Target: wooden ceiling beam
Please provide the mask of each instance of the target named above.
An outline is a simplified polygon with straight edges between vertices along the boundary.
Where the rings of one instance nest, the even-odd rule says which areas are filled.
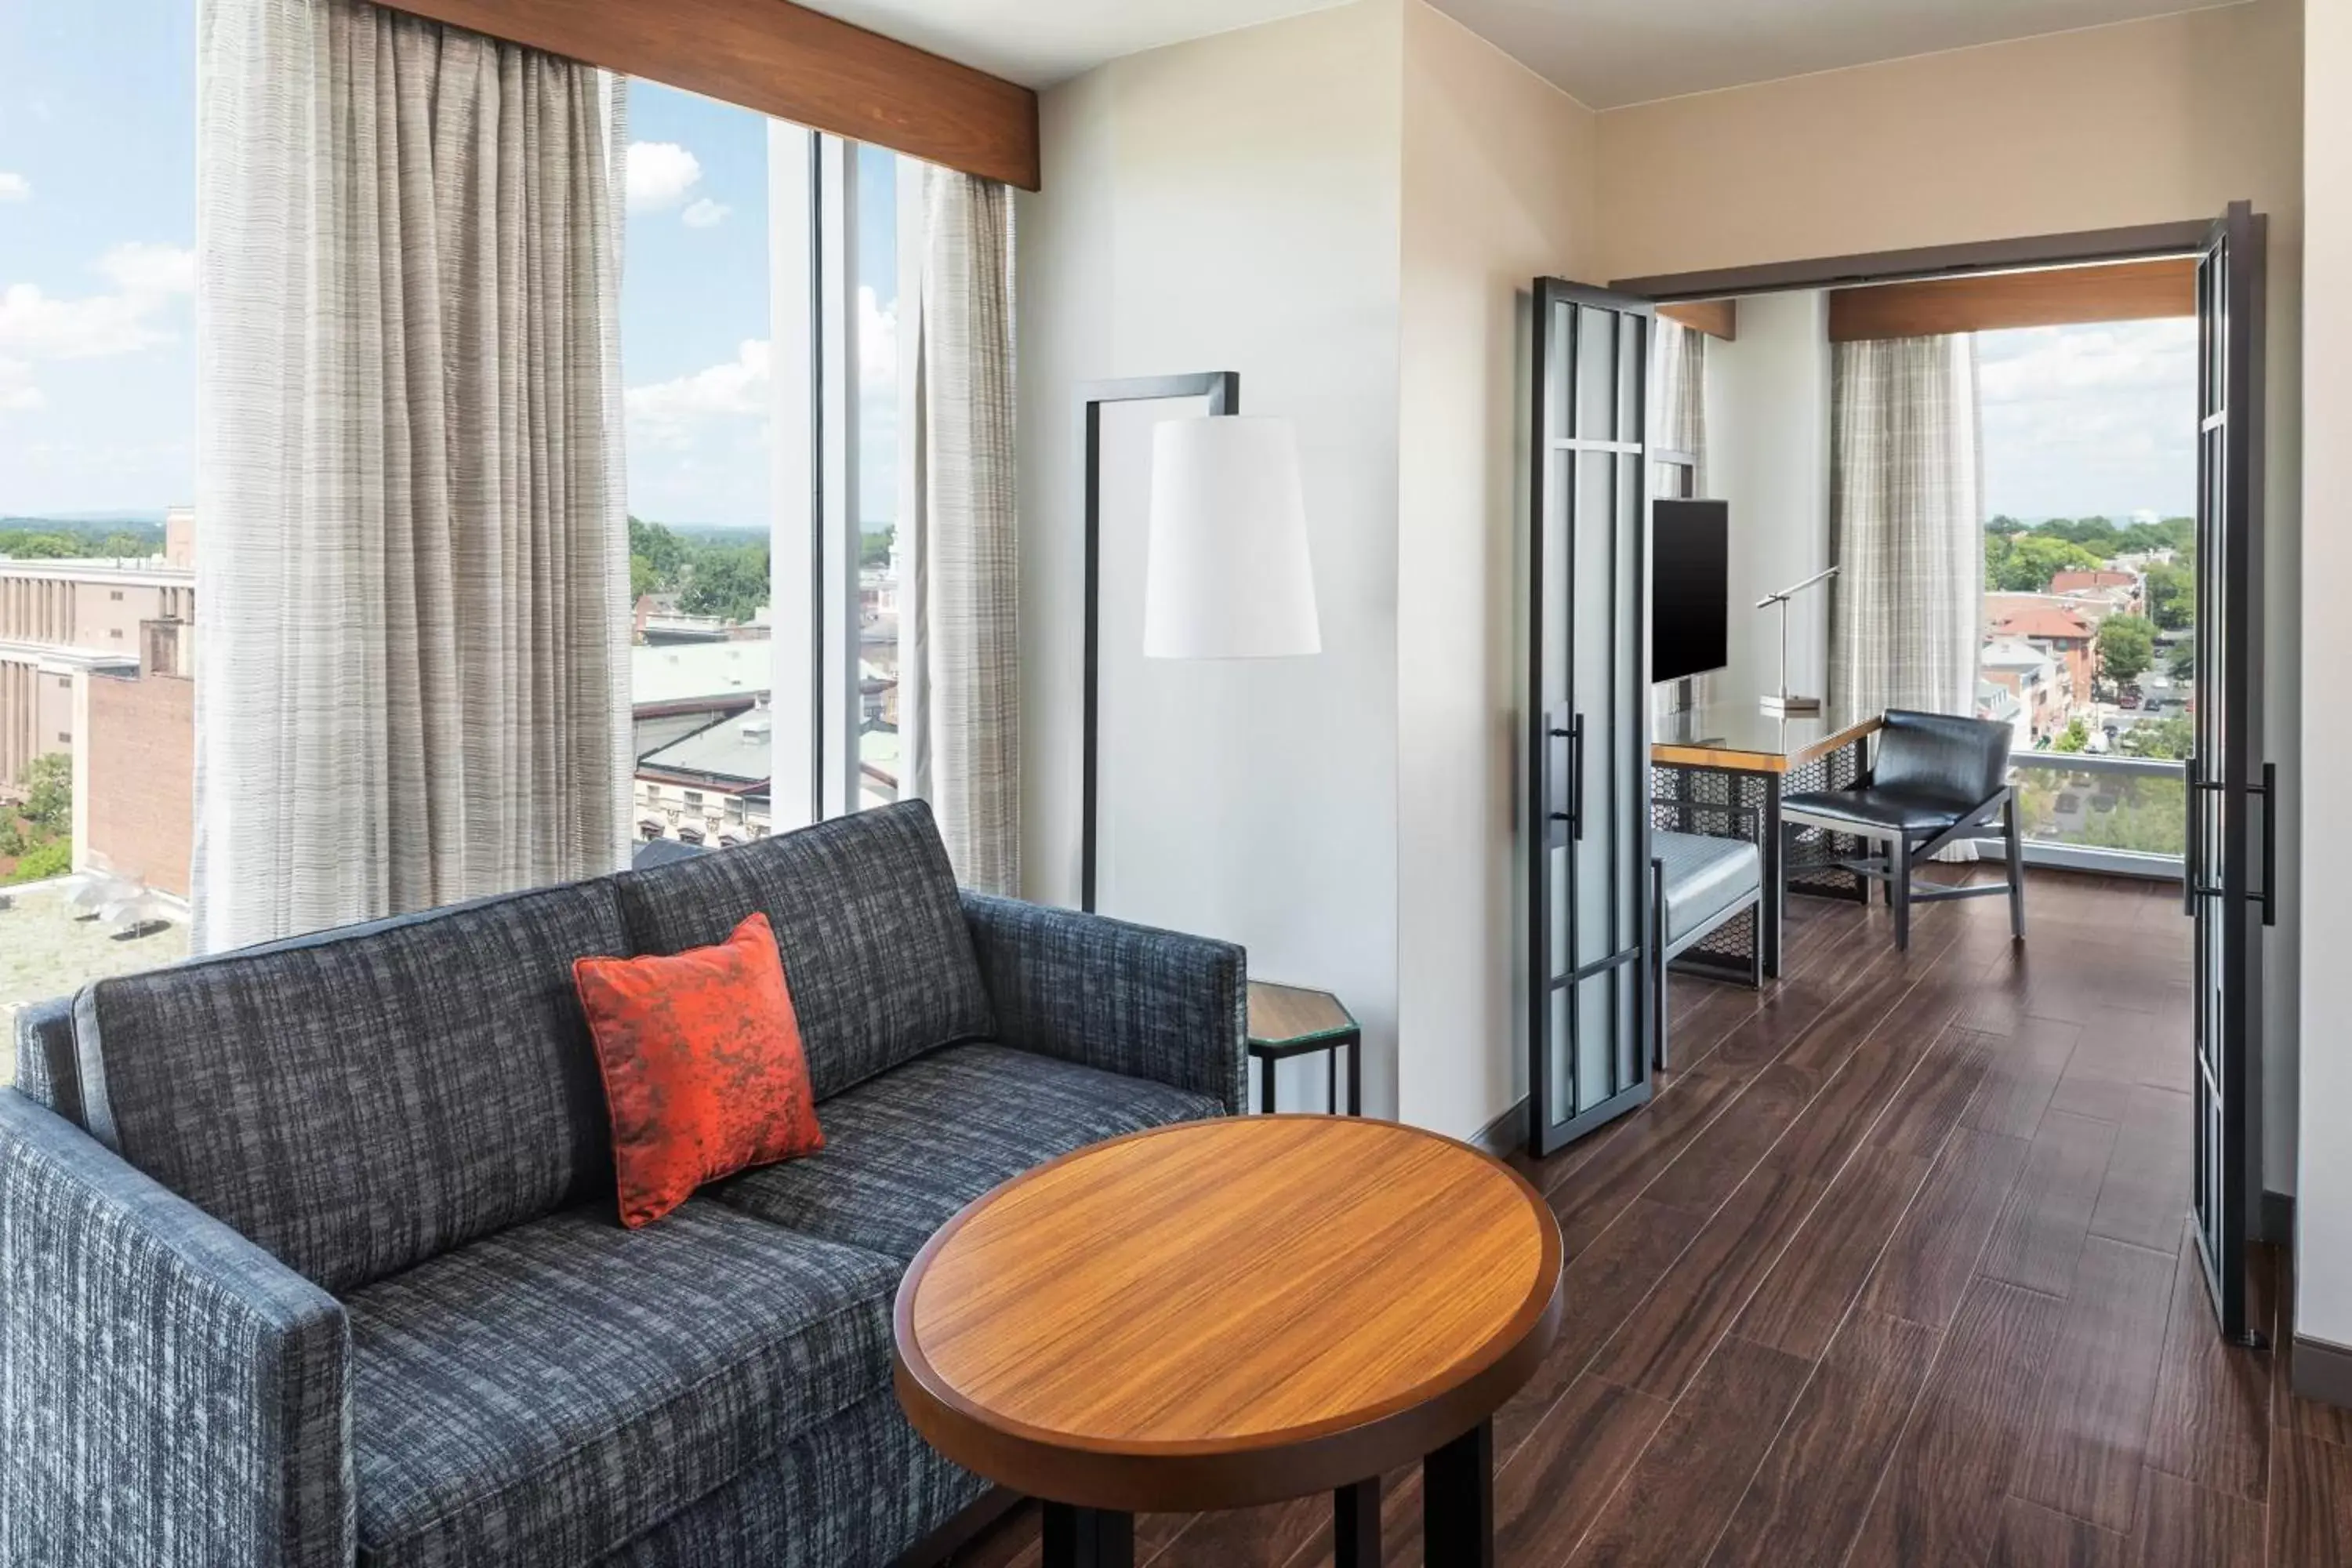
[[[1039,187],[1037,99],[1030,89],[783,0],[390,0],[395,9],[688,90],[803,125],[1025,189]]]
[[[1829,335],[1833,342],[1924,336],[2037,326],[2193,316],[2195,312],[2195,259],[2188,256],[2109,264],[1978,275],[1838,289],[1830,296]]]

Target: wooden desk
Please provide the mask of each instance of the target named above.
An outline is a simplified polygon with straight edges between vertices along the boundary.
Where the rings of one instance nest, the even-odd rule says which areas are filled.
[[[1511,1168],[1449,1138],[1387,1121],[1295,1114],[1212,1119],[1113,1139],[1053,1161],[976,1200],[930,1238],[904,1278],[895,1305],[895,1387],[914,1427],[944,1455],[984,1478],[1043,1499],[1045,1568],[1132,1568],[1133,1513],[1240,1508],[1325,1492],[1333,1495],[1336,1556],[1342,1568],[1381,1568],[1381,1477],[1421,1461],[1425,1562],[1447,1565],[1493,1563],[1493,1413],[1529,1378],[1556,1338],[1561,1312],[1561,1233],[1539,1194]]]
[[[1706,705],[1654,722],[1652,746],[1654,820],[1658,826],[1680,831],[1746,838],[1758,843],[1762,858],[1763,898],[1759,909],[1763,971],[1770,978],[1780,974],[1784,889],[1866,900],[1867,882],[1843,870],[1811,864],[1855,853],[1850,843],[1817,829],[1804,829],[1785,876],[1782,861],[1791,852],[1781,829],[1780,803],[1786,795],[1848,786],[1867,767],[1869,738],[1884,722],[1878,714],[1858,719],[1835,712],[1782,719],[1765,716],[1753,698]]]

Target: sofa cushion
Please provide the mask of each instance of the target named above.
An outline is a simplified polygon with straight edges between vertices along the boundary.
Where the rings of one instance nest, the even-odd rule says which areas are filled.
[[[824,1107],[826,1148],[801,1160],[746,1174],[709,1189],[708,1196],[803,1233],[847,1243],[908,1262],[936,1229],[971,1199],[1044,1161],[1107,1137],[1223,1113],[1216,1098],[990,1043],[948,1048],[916,1060],[837,1097]]]
[[[927,804],[911,801],[832,820],[806,829],[622,876],[617,880],[635,952],[673,953],[721,942],[747,914],[764,911],[775,931],[819,1100],[936,1047],[992,1033],[992,1016],[950,864]]]
[[[901,1270],[891,1259],[772,1227],[738,1212],[696,1200],[645,1231],[623,1231],[602,1214],[571,1210],[475,1243],[352,1294],[353,1433],[362,1568],[489,1563],[508,1568],[580,1564],[616,1549],[889,1384],[891,1296]]]
[[[600,1562],[599,1568],[842,1568],[845,1564],[890,1564],[989,1490],[989,1483],[942,1457],[913,1430],[893,1394],[883,1391],[799,1437],[773,1457]]]
[[[76,998],[75,1035],[88,1126],[129,1162],[271,1251],[296,1270],[338,1294],[475,1238],[611,1189],[606,1109],[570,971],[575,956],[626,950],[610,879],[491,900],[408,920],[96,983]]]

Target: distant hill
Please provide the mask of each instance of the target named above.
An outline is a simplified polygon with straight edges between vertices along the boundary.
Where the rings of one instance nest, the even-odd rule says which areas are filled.
[[[14,559],[142,558],[161,554],[164,546],[164,528],[161,521],[123,516],[110,519],[0,516],[0,556]]]
[[[120,535],[131,535],[160,548],[163,539],[163,521],[161,513],[111,513],[44,517],[40,516],[0,515],[0,532],[14,531],[68,535],[95,541]]]

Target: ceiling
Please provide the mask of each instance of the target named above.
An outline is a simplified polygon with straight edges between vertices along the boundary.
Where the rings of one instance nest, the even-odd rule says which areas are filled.
[[[1325,8],[1342,0],[802,0],[811,8],[1034,89],[1050,86],[1121,56]]]
[[[1432,0],[1435,5],[1592,108],[1602,109],[1916,55],[2196,9],[2184,0]]]
[[[1436,5],[1591,107],[1603,109],[1908,56],[2194,9],[2183,0],[1432,0]],[[1024,85],[1047,87],[1120,56],[1323,8],[1341,0],[809,0],[814,8]]]

